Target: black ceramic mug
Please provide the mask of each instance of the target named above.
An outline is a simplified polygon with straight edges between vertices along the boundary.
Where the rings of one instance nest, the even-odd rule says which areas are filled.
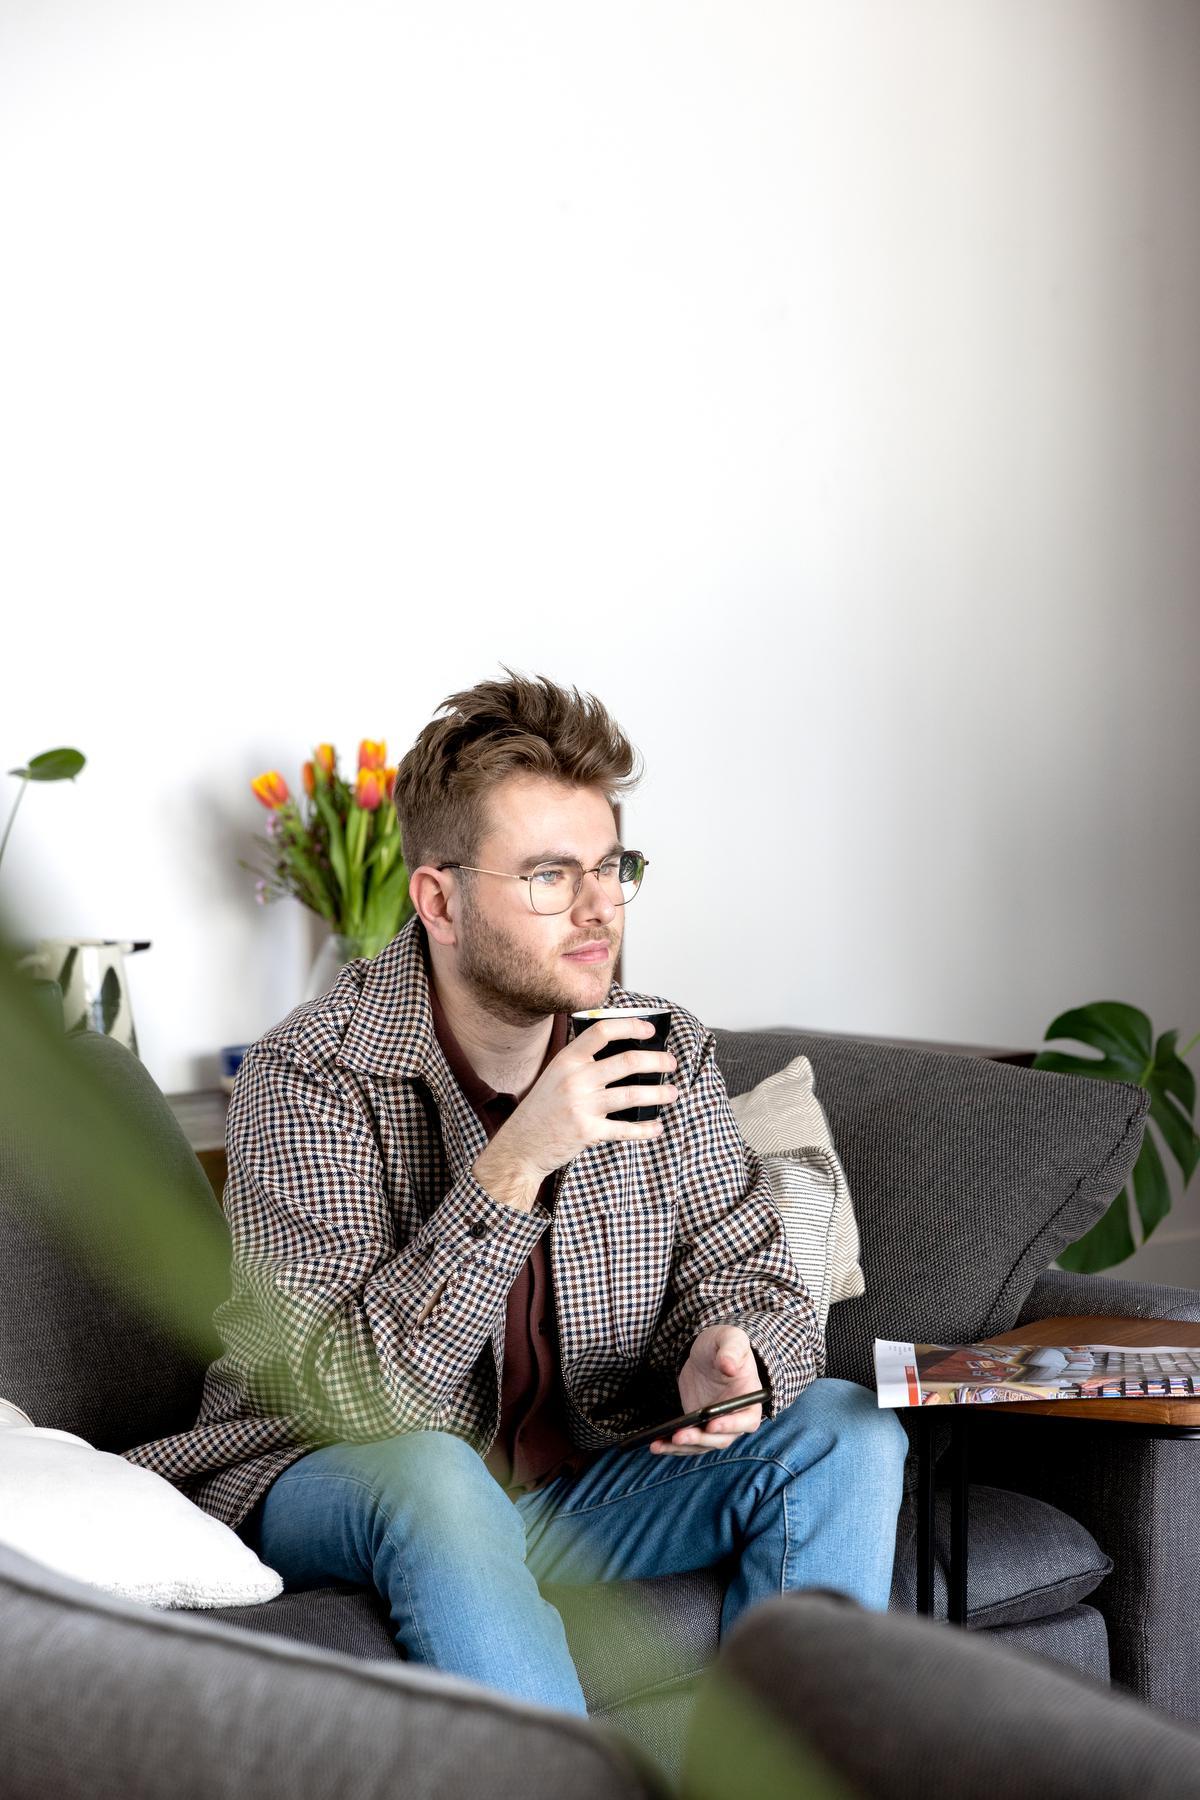
[[[613,1007],[592,1009],[571,1014],[572,1034],[575,1038],[600,1019],[636,1018],[649,1020],[655,1027],[653,1038],[636,1037],[612,1039],[596,1051],[594,1059],[598,1061],[628,1050],[661,1051],[666,1050],[672,1015],[668,1008]],[[661,1109],[659,1104],[645,1104],[612,1112],[608,1116],[617,1121],[646,1122],[658,1119]],[[621,1080],[608,1083],[608,1087],[622,1087],[634,1085],[661,1086],[667,1078],[667,1072],[662,1070],[631,1075]]]

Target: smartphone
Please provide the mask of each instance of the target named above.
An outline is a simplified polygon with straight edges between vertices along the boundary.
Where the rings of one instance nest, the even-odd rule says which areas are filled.
[[[686,1426],[703,1425],[709,1420],[756,1403],[765,1402],[769,1397],[768,1390],[761,1388],[755,1391],[731,1398],[680,1416],[653,1427],[638,1430],[619,1439],[611,1448],[627,1448],[647,1443],[660,1438],[667,1439],[676,1431]]]

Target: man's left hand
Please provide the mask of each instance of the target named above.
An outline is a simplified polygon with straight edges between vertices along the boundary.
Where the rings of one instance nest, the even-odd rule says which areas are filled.
[[[698,1335],[678,1379],[683,1411],[689,1412],[763,1387],[750,1339],[744,1329],[730,1324],[708,1327]],[[650,1446],[651,1453],[663,1455],[685,1455],[728,1447],[739,1437],[755,1430],[762,1420],[761,1402],[715,1418],[703,1427],[682,1427],[668,1439],[655,1439]]]

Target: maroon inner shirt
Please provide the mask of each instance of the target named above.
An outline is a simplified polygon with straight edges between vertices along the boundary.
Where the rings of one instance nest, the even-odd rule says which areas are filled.
[[[560,1475],[577,1472],[588,1458],[569,1439],[559,1365],[548,1230],[542,1235],[510,1289],[506,1312],[499,1434],[485,1461],[496,1480],[508,1490],[526,1491]],[[514,1095],[495,1091],[477,1075],[453,1034],[430,977],[428,987],[434,1029],[451,1070],[491,1140],[519,1103]],[[538,1076],[568,1040],[569,1014],[555,1014],[549,1043]],[[542,1184],[536,1200],[550,1213],[554,1208],[556,1176],[551,1174]]]

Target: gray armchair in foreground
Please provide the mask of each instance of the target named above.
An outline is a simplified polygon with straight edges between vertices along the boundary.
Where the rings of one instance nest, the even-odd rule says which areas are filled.
[[[1195,1800],[1200,1794],[1200,1734],[1062,1667],[1018,1655],[989,1634],[959,1633],[919,1618],[868,1613],[838,1596],[812,1593],[785,1596],[756,1608],[734,1627],[702,1686],[686,1752],[683,1793],[690,1800],[756,1792],[761,1800],[831,1800],[851,1794],[869,1800]],[[740,1790],[727,1721],[745,1718],[756,1707],[758,1751],[740,1753],[758,1757],[757,1788]]]

